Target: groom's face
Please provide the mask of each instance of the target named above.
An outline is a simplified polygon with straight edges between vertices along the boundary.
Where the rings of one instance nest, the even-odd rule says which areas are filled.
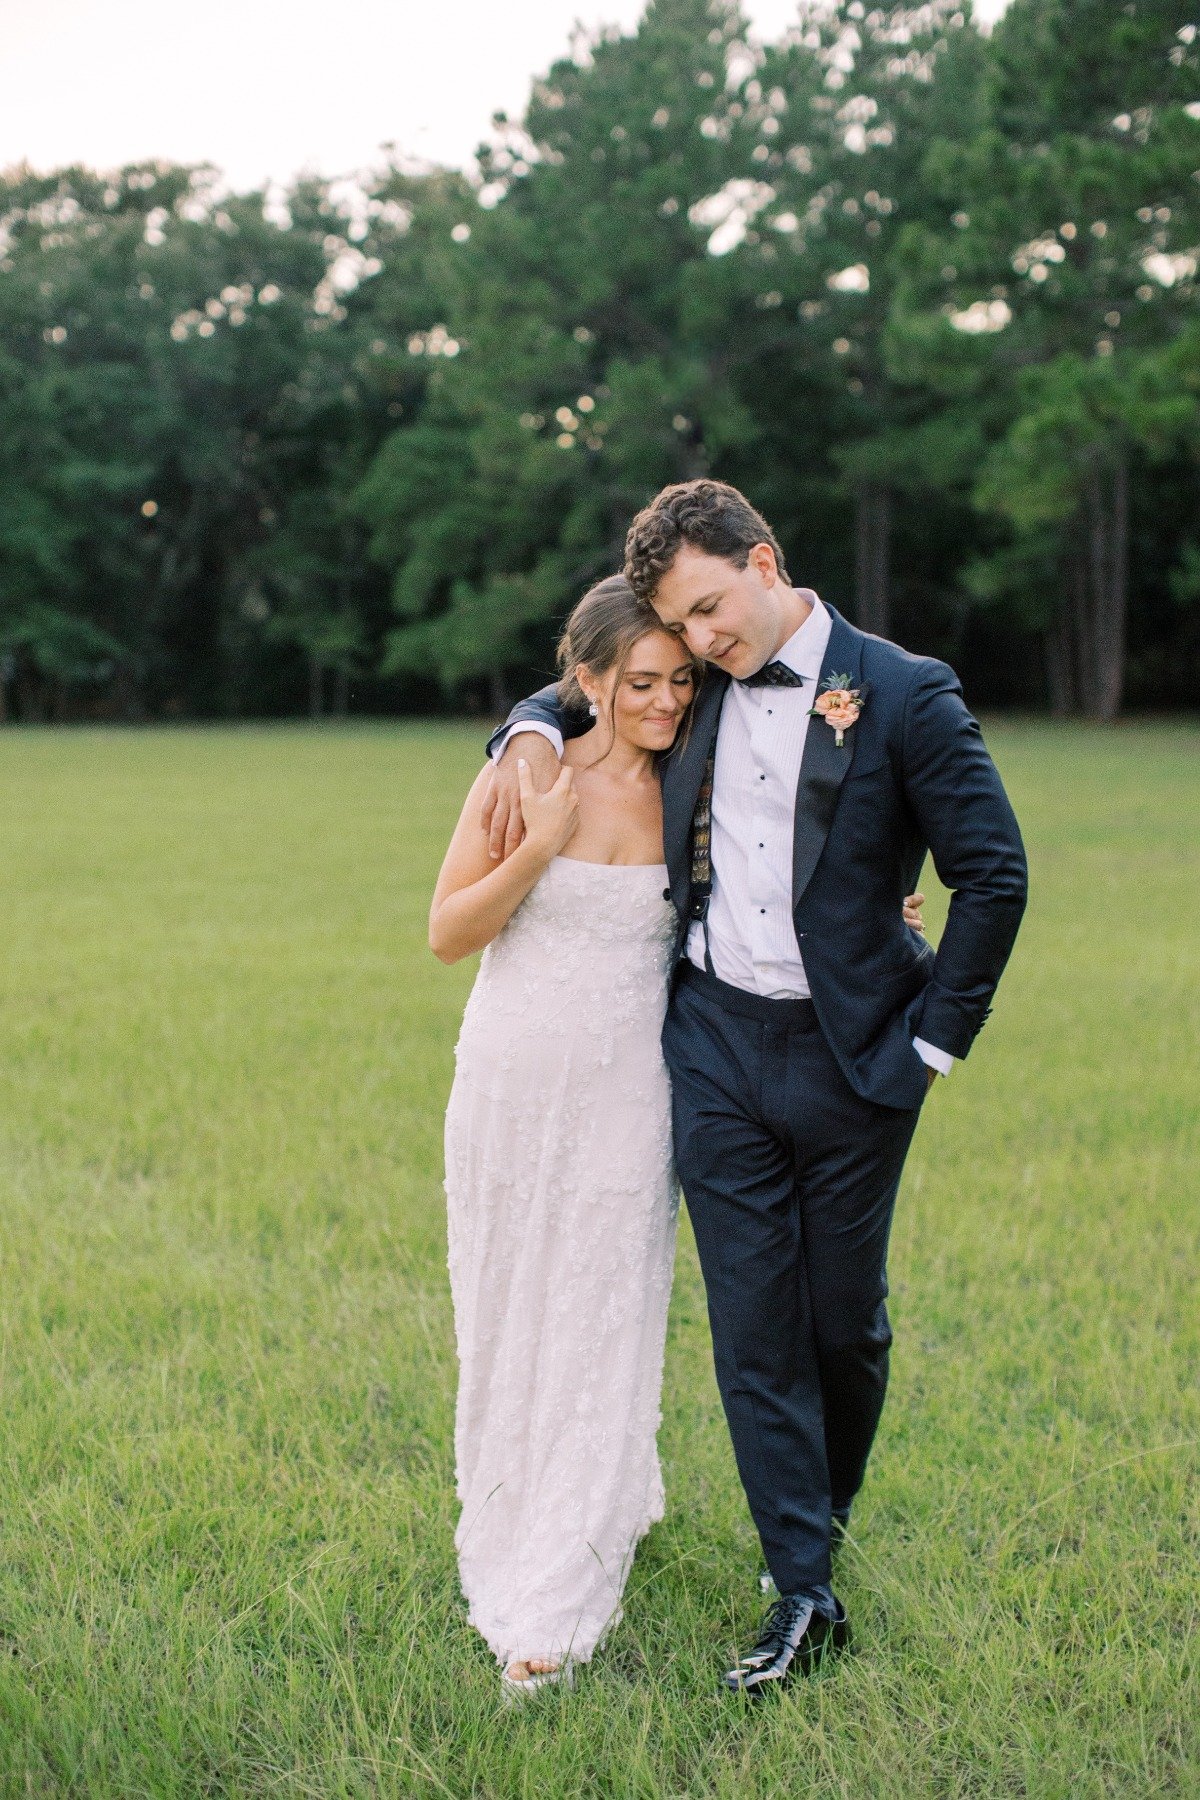
[[[684,638],[693,654],[742,679],[759,670],[778,650],[783,620],[781,601],[785,591],[771,548],[765,544],[754,546],[744,569],[729,560],[684,544],[659,582],[652,605],[667,628]]]

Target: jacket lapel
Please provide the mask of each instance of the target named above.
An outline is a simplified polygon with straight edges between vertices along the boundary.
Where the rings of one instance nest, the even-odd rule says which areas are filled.
[[[722,703],[728,687],[728,677],[718,671],[707,671],[696,700],[686,743],[666,760],[663,771],[664,845],[672,898],[681,917],[686,916],[690,895],[691,871],[690,838],[694,814],[708,756],[716,737]]]
[[[853,758],[858,733],[853,726],[846,731],[842,746],[837,748],[835,731],[819,715],[809,720],[797,789],[793,845],[792,909],[799,904],[819,861],[832,821],[840,788]],[[832,626],[813,701],[831,675],[849,676],[851,686],[861,689],[862,635],[831,607]]]

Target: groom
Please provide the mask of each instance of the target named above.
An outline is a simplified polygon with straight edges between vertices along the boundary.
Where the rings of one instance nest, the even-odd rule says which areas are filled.
[[[807,589],[793,587],[772,529],[735,488],[706,478],[665,488],[635,519],[627,537],[625,576],[662,622],[708,664],[690,725],[663,767],[664,836],[670,895],[679,916],[679,961],[662,1037],[672,1081],[675,1154],[706,1281],[716,1372],[742,1482],[778,1592],[759,1640],[723,1678],[727,1689],[756,1695],[847,1642],[848,1620],[831,1587],[831,1534],[845,1529],[883,1406],[891,1335],[885,1301],[887,1236],[904,1161],[927,1089],[971,1049],[1008,958],[1026,902],[1026,862],[1014,813],[951,669],[857,630]],[[514,737],[541,787],[555,775],[563,738],[591,724],[564,714],[551,688],[518,705],[490,748],[497,761],[490,816],[493,854],[520,837]],[[952,899],[937,954],[902,922],[901,898],[914,888],[927,850]]]

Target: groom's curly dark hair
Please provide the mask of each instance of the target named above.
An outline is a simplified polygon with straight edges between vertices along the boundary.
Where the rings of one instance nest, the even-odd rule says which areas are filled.
[[[746,567],[752,547],[763,542],[773,548],[782,581],[790,582],[779,543],[765,519],[737,489],[720,481],[702,478],[665,487],[635,518],[626,537],[624,576],[641,601],[651,602],[661,577],[668,571],[683,543],[732,562],[738,569]]]

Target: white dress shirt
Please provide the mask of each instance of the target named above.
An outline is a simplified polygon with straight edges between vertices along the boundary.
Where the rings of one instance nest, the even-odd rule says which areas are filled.
[[[712,891],[707,924],[713,970],[719,979],[744,990],[771,998],[807,998],[811,994],[796,936],[792,908],[793,843],[796,795],[804,747],[832,621],[816,595],[809,616],[774,657],[805,679],[800,687],[747,686],[732,680],[723,702],[717,741],[712,802]],[[703,924],[696,922],[689,930],[686,955],[699,968],[705,968]]]
[[[805,679],[800,687],[748,686],[734,679],[723,701],[717,741],[712,802],[712,890],[707,923],[713,970],[719,979],[742,990],[772,998],[807,998],[811,994],[796,936],[792,908],[793,839],[797,785],[819,677],[833,621],[817,596],[804,589],[813,606],[807,618],[774,656]],[[954,1060],[948,1053],[916,1037],[913,1044],[926,1064],[947,1075]],[[704,927],[699,921],[690,926],[685,952],[699,969],[705,968]],[[530,723],[517,728],[540,730],[562,755],[563,739],[553,727]],[[497,742],[492,756],[501,756],[511,732]]]

